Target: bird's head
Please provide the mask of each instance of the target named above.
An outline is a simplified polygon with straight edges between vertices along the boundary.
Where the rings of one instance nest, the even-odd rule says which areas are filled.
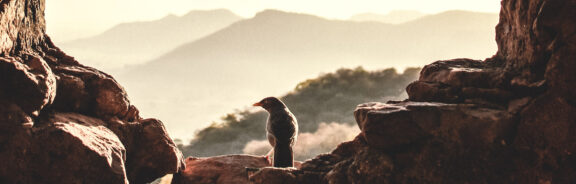
[[[275,97],[267,97],[258,102],[253,104],[253,106],[260,106],[265,109],[268,110],[274,109],[277,108],[285,108],[285,104],[277,98]]]

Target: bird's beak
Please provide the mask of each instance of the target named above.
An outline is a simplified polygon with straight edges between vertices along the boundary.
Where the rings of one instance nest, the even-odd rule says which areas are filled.
[[[253,106],[262,106],[262,104],[258,102],[256,103],[254,103]]]

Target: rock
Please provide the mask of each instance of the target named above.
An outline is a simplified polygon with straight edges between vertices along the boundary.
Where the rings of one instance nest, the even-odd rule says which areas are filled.
[[[383,184],[392,183],[392,172],[394,168],[393,160],[387,155],[368,147],[363,147],[362,149],[358,150],[354,157],[348,159],[340,162],[335,165],[334,169],[326,174],[326,179],[327,183],[343,184],[350,183],[379,183]]]
[[[422,129],[413,119],[417,115],[413,116],[408,109],[403,106],[375,103],[365,104],[359,105],[355,112],[355,116],[361,131],[361,135],[368,144],[377,148],[388,149],[403,145],[412,143],[427,136],[429,136]],[[425,118],[431,118],[430,115],[422,117]],[[433,118],[431,123],[436,123]]]
[[[0,25],[3,25],[0,29],[0,53],[6,54],[8,56],[15,56],[27,53],[36,53],[38,49],[47,47],[51,45],[49,38],[45,34],[46,26],[44,16],[44,12],[45,4],[43,0],[3,0],[0,4]]]
[[[283,183],[290,183],[296,181],[294,178],[315,178],[311,176],[316,172],[301,172],[293,173],[296,169],[300,168],[302,163],[297,161],[294,162],[295,168],[273,168],[271,162],[264,156],[240,155],[223,155],[225,156],[206,157],[200,158],[190,157],[185,160],[186,165],[186,169],[174,175],[172,181],[173,184],[185,184],[192,183],[197,184],[242,183]],[[270,177],[281,178],[283,179],[265,180],[260,180],[263,178],[268,178]]]
[[[313,171],[318,171],[318,170],[326,172],[332,170],[334,166],[332,165],[342,160],[341,159],[338,155],[332,154],[322,154],[317,156],[316,155],[316,159],[310,160],[302,164],[300,169],[304,171],[312,170]]]
[[[172,182],[174,184],[210,184],[233,183],[249,183],[248,174],[245,168],[261,168],[271,166],[270,162],[263,156],[235,155],[222,156],[205,158],[196,158],[190,157],[186,159],[186,169],[179,173],[174,175]]]
[[[409,96],[412,101],[426,102],[427,101],[452,103],[464,101],[461,98],[461,94],[458,88],[456,88],[440,83],[436,83],[419,81],[415,81],[407,86],[406,90]]]
[[[553,179],[554,183],[573,183],[576,179],[573,173],[576,173],[575,161],[576,145],[576,106],[568,103],[565,99],[557,97],[552,94],[548,94],[535,99],[523,109],[518,127],[517,134],[512,145],[525,156],[517,159],[526,168],[518,171],[518,175],[525,175],[531,177],[524,178],[520,178],[520,182],[526,183],[536,179]]]
[[[52,67],[55,74],[63,77],[60,77],[59,90],[60,88],[63,95],[58,97],[54,103],[57,110],[70,110],[77,112],[90,113],[90,115],[105,119],[109,119],[113,117],[124,117],[128,111],[130,105],[125,90],[110,76],[104,73],[89,67],[84,67],[80,65],[56,65]],[[67,105],[71,102],[76,102],[75,104]]]
[[[283,184],[288,184],[311,183],[321,183],[323,179],[323,173],[303,170],[299,170],[299,167],[294,168],[294,167],[287,168],[267,167],[263,167],[252,173],[248,172],[248,176],[250,183],[255,184],[274,184],[278,183]],[[299,165],[298,163],[294,165]]]
[[[126,126],[123,133],[116,132],[118,135],[122,135],[124,142],[128,142],[133,144],[125,144],[128,147],[127,170],[129,180],[136,183],[144,183],[152,181],[167,174],[175,173],[185,167],[182,156],[180,151],[169,136],[162,122],[156,119],[142,119],[139,123],[135,123],[134,126]]]
[[[378,149],[395,149],[421,141],[429,140],[431,136],[437,136],[452,140],[466,141],[462,139],[475,139],[465,144],[489,144],[495,141],[509,130],[512,125],[511,116],[506,111],[481,107],[471,104],[450,104],[419,102],[402,102],[395,104],[388,104],[374,103],[362,104],[358,106],[355,112],[356,119],[361,130],[361,135],[369,146]]]
[[[47,64],[43,59],[36,57],[30,57],[28,61],[26,61],[20,58],[7,57],[3,58],[0,58],[0,72],[2,76],[0,80],[0,88],[3,90],[0,93],[0,97],[7,103],[13,103],[17,105],[26,113],[33,116],[37,116],[42,108],[52,103],[56,94],[56,80],[55,76],[51,71]]]
[[[250,183],[257,184],[297,184],[299,183],[297,177],[295,173],[292,173],[297,170],[294,168],[281,168],[269,167],[265,167],[260,170],[254,174],[249,176],[250,182]]]
[[[459,87],[495,88],[499,83],[498,76],[502,74],[497,72],[497,68],[493,67],[494,63],[468,59],[454,59],[452,60],[438,61],[431,64],[427,65],[422,69],[419,81],[425,82],[438,83]]]
[[[497,102],[506,102],[514,98],[514,94],[511,92],[503,89],[493,88],[488,88],[490,89],[482,88],[466,87],[461,89],[463,97],[467,99],[483,99],[488,101]]]
[[[497,33],[498,52],[497,56],[502,58],[506,61],[506,68],[509,72],[517,74],[513,79],[515,83],[522,85],[528,85],[544,81],[549,85],[551,90],[557,91],[567,98],[575,101],[576,95],[571,87],[576,80],[576,76],[572,74],[576,67],[576,63],[567,61],[573,61],[576,57],[573,51],[576,50],[575,42],[576,22],[573,18],[576,14],[573,10],[576,6],[576,2],[572,1],[547,1],[526,0],[518,2],[508,1],[502,1],[502,9],[503,15],[500,22],[496,28]]]
[[[461,103],[471,99],[483,99],[491,102],[500,103],[504,103],[510,100],[514,96],[509,87],[505,87],[503,83],[505,77],[503,69],[499,67],[496,60],[479,61],[467,59],[453,59],[455,60],[438,61],[424,67],[421,72],[419,80],[414,82],[407,86],[406,90],[411,100],[423,102],[429,101],[451,103]]]
[[[523,0],[521,1],[503,1],[502,4],[500,23],[496,26],[497,35],[498,51],[497,56],[502,58],[506,64],[506,69],[517,74],[514,78],[523,83],[527,84],[539,81],[545,79],[553,83],[570,85],[569,81],[573,81],[576,77],[566,75],[572,72],[575,66],[574,62],[565,62],[575,58],[573,52],[575,48],[573,44],[576,38],[573,33],[576,32],[576,22],[573,18],[576,14],[573,10],[576,6],[576,2],[572,1],[552,1],[530,0]]]
[[[24,129],[31,128],[34,124],[34,123],[31,117],[20,108],[19,106],[12,103],[3,102],[1,103],[0,104],[0,129],[21,128],[26,128]]]
[[[3,148],[1,153],[5,167],[0,168],[0,180],[10,183],[59,183],[64,181],[71,183],[100,183],[104,182],[123,183],[128,183],[125,166],[126,150],[124,146],[117,136],[105,126],[103,121],[78,114],[70,113],[57,113],[39,123],[40,125],[33,128],[31,132],[18,131],[11,136],[8,141],[3,143]]]
[[[60,74],[57,81],[58,86],[57,90],[59,95],[56,97],[54,105],[51,107],[58,109],[62,111],[83,113],[90,112],[89,103],[90,105],[90,95],[87,90],[85,82],[80,78],[72,75],[64,74]]]
[[[113,77],[93,68],[82,65],[72,57],[67,55],[53,44],[45,33],[44,10],[44,0],[5,0],[0,2],[0,70],[0,163],[0,183],[147,183],[167,174],[179,172],[184,166],[181,153],[168,135],[161,121],[154,119],[144,119],[139,116],[138,109],[130,104],[126,93]]]

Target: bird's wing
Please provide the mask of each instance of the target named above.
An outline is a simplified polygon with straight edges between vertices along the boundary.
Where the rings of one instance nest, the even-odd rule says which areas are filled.
[[[281,141],[284,142],[293,142],[297,132],[297,123],[295,118],[288,113],[283,113],[281,114],[277,114],[273,116],[270,116],[269,122],[269,126],[267,127],[269,134],[273,135],[277,142]]]

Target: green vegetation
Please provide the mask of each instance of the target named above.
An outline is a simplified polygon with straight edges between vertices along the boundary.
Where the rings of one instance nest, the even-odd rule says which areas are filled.
[[[317,131],[319,123],[326,122],[336,122],[350,124],[355,124],[353,113],[355,106],[361,103],[373,101],[399,100],[405,98],[405,86],[417,79],[420,68],[410,68],[405,70],[403,74],[398,74],[395,69],[388,69],[376,71],[367,71],[360,67],[354,69],[340,69],[334,73],[324,74],[315,79],[310,79],[299,84],[293,91],[282,97],[283,100],[298,119],[301,133]],[[218,123],[214,123],[210,126],[198,132],[195,138],[190,145],[181,148],[186,156],[210,156],[226,154],[241,154],[245,146],[250,140],[265,140],[265,125],[267,114],[264,110],[255,112],[244,110],[227,115]]]

